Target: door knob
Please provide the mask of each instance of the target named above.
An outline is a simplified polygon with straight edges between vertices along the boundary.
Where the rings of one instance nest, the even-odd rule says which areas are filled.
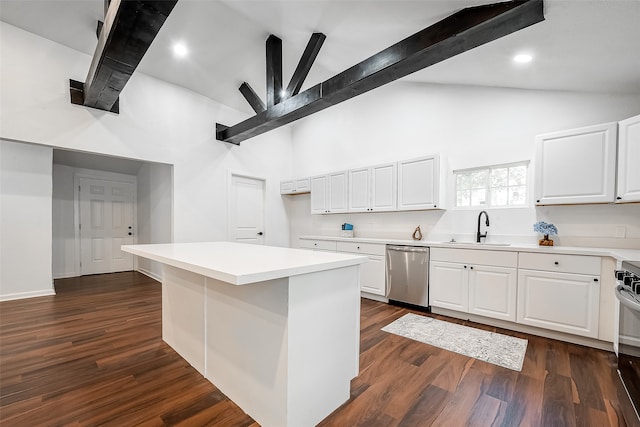
[[[258,232],[257,234],[258,236],[262,236],[263,234],[263,232]]]

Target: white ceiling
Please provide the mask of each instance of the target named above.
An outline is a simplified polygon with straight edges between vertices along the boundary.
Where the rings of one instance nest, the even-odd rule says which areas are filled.
[[[317,84],[391,45],[465,7],[494,2],[485,0],[423,0],[419,1],[373,0],[303,0],[297,1],[245,0],[180,0],[140,65],[138,71],[187,88],[242,111],[252,112],[237,88],[245,80],[265,99],[265,63],[264,42],[270,33],[283,39],[283,66],[285,87],[311,34],[316,31],[323,32],[327,38],[302,89]],[[559,90],[640,94],[640,0],[545,0],[545,21],[405,77],[404,81]],[[97,43],[95,33],[96,21],[103,18],[103,0],[0,0],[0,20],[92,55]],[[186,59],[173,59],[170,47],[176,41],[187,43],[190,53]],[[536,58],[526,66],[513,64],[511,57],[518,52],[529,52]]]

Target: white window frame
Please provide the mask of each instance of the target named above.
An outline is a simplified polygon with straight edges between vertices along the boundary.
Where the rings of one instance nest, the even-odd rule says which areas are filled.
[[[531,198],[530,195],[532,187],[532,179],[531,175],[530,160],[516,162],[463,169],[453,170],[453,205],[455,209],[465,210],[490,209],[512,209],[525,208],[529,207]],[[523,204],[515,205],[491,205],[491,192],[492,188],[490,181],[490,175],[492,170],[497,169],[512,168],[510,167],[526,166],[526,180],[524,185],[525,189],[525,199]],[[482,171],[487,171],[489,177],[486,184],[486,189],[485,204],[480,205],[458,206],[458,175],[474,173]]]

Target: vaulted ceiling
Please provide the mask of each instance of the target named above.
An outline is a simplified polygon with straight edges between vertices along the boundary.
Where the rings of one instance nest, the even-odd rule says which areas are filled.
[[[389,46],[465,7],[497,2],[493,0],[431,0],[413,1],[391,0],[324,0],[276,1],[266,0],[244,1],[180,0],[141,63],[138,71],[187,88],[252,115],[251,108],[237,89],[243,81],[248,82],[264,100],[265,94],[265,40],[270,33],[283,39],[283,81],[288,82],[312,33],[321,32],[328,36],[301,90],[321,82]],[[418,82],[597,92],[634,93],[640,95],[640,57],[637,44],[640,39],[640,0],[545,0],[545,21],[405,77],[401,80]],[[6,22],[91,55],[96,49],[96,21],[104,18],[103,0],[0,0],[0,19]],[[183,42],[189,49],[188,57],[175,59],[171,49],[175,42]],[[521,52],[528,52],[535,57],[529,65],[515,64],[511,57]]]

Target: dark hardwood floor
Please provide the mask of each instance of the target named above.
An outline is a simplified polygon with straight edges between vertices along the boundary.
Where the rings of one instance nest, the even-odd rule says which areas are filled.
[[[0,426],[154,426],[173,425],[196,426],[258,426],[255,422],[192,368],[161,340],[161,286],[142,274],[129,272],[56,280],[56,296],[0,303]],[[360,375],[352,382],[352,398],[323,421],[320,426],[625,426],[617,393],[617,379],[614,366],[615,356],[611,353],[505,330],[499,332],[528,339],[529,343],[522,371],[516,372],[381,331],[382,327],[412,310],[362,299]],[[439,318],[489,330],[497,328],[435,316]]]

